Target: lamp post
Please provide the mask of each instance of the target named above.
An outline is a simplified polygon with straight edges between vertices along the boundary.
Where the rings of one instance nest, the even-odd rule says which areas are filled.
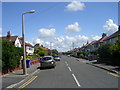
[[[52,57],[52,42],[50,42],[50,45],[51,55]]]
[[[26,63],[26,55],[25,44],[24,31],[24,14],[33,13],[36,11],[32,10],[31,11],[23,13],[22,14],[22,37],[23,41],[22,39],[23,45],[23,74],[26,75],[27,74]]]

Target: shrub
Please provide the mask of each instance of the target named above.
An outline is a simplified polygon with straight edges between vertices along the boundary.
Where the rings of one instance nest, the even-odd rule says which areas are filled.
[[[117,41],[113,44],[109,44],[103,45],[98,48],[98,51],[97,51],[99,55],[100,61],[109,63],[115,65],[120,65],[119,63],[120,55],[120,40],[115,40]]]
[[[3,70],[6,69],[10,68],[14,68],[18,66],[19,66],[20,62],[20,59],[22,55],[22,48],[16,47],[9,41],[5,40],[2,40],[2,66]]]
[[[91,53],[88,51],[79,51],[78,53],[77,51],[77,56],[83,55],[86,56],[87,56]]]
[[[112,59],[113,64],[120,65],[119,61],[120,59],[120,40],[116,40],[116,42],[112,45],[111,45],[110,49],[111,47]]]
[[[41,46],[35,49],[35,54],[38,55],[40,56],[38,57],[45,56],[46,52],[45,48]]]

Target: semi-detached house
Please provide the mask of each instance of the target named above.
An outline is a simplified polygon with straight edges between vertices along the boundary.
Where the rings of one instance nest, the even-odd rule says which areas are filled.
[[[10,32],[11,31],[7,32],[7,36],[3,36],[2,39],[6,40],[10,40],[8,41],[12,42],[12,44],[16,47],[22,47],[23,45],[22,38],[18,36],[12,36],[11,37]],[[25,42],[26,55],[33,55],[34,51],[34,47],[29,43],[27,43]]]

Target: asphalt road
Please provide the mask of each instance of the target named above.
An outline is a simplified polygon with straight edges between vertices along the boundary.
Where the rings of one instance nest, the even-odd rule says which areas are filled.
[[[25,82],[24,82],[17,86],[17,88],[118,88],[118,77],[116,77],[110,74],[106,71],[96,67],[86,64],[82,59],[79,61],[78,62],[75,58],[66,56],[62,56],[61,61],[59,62],[57,62],[57,64],[55,68],[48,69],[38,70],[39,71],[30,78],[30,79]]]

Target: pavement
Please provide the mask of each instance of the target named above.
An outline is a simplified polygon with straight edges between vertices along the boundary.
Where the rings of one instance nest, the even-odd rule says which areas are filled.
[[[29,67],[31,68],[27,68],[27,75],[23,75],[23,69],[13,72],[12,73],[1,76],[2,78],[2,88],[3,90],[7,88],[12,88],[19,84],[23,82],[28,78],[37,72],[38,68],[40,67],[40,63],[36,63],[38,64],[35,64],[31,66]]]
[[[118,66],[106,65],[108,64],[98,62],[97,60],[94,60],[90,61],[85,59],[81,59],[85,62],[86,62],[86,64],[92,65],[99,68],[106,70],[113,73],[119,74],[120,72],[120,67]],[[76,58],[78,59],[76,60],[82,60],[80,59]]]

